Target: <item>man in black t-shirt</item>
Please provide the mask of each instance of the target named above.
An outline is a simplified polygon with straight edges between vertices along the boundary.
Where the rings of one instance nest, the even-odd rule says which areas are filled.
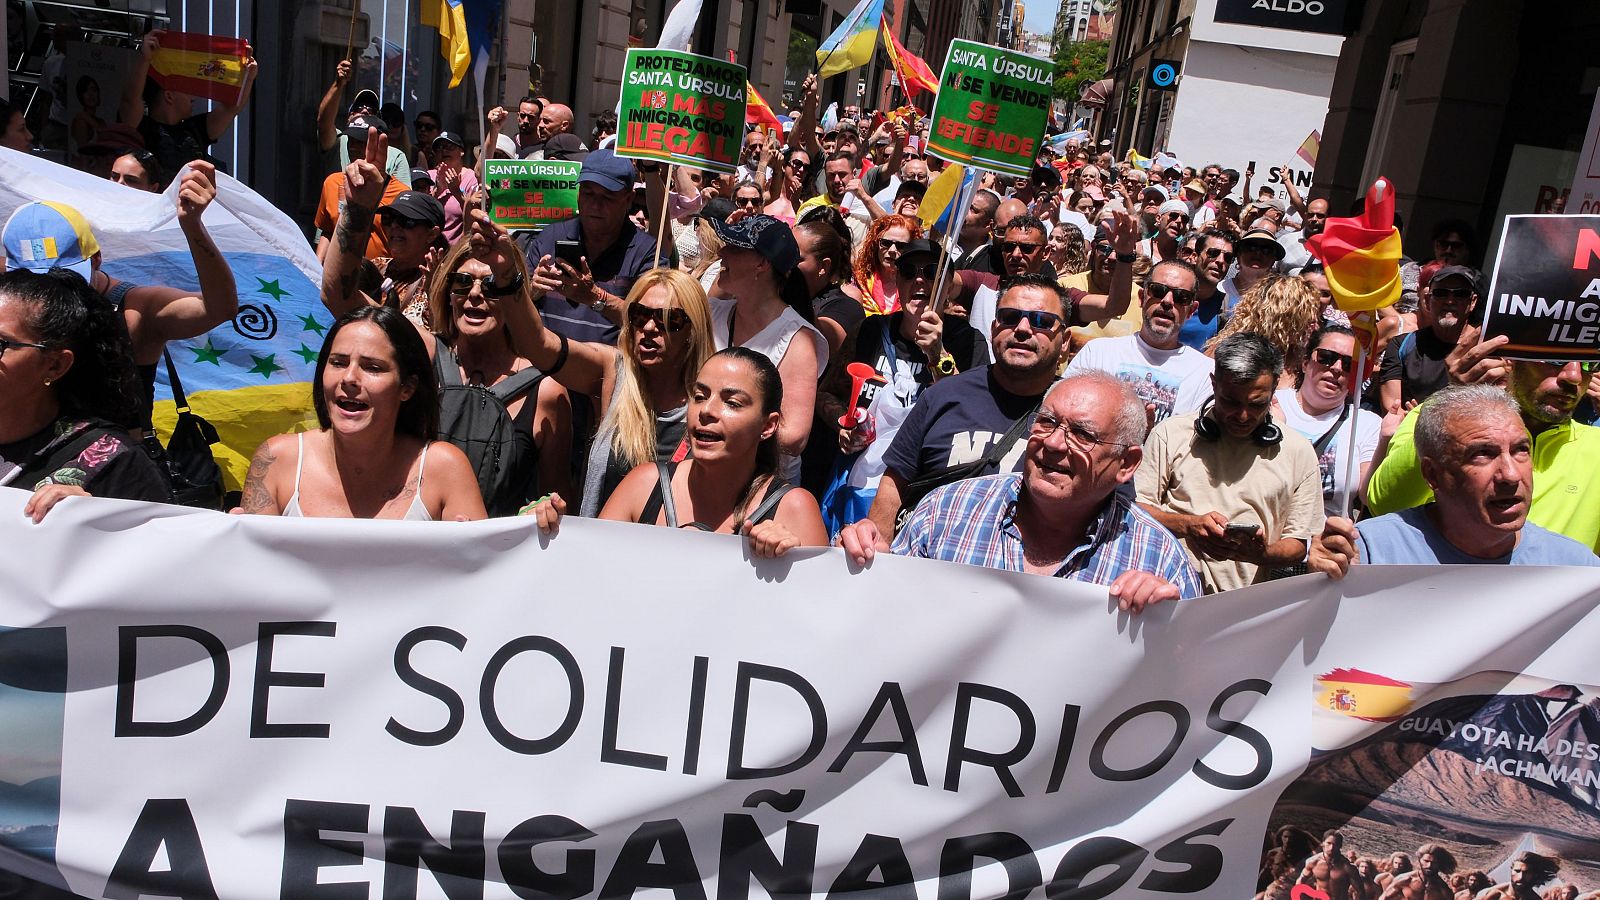
[[[1445,358],[1456,348],[1472,310],[1480,300],[1480,277],[1476,270],[1464,266],[1450,265],[1438,269],[1427,282],[1425,302],[1431,321],[1428,327],[1390,341],[1376,376],[1383,408],[1423,401],[1450,382]]]
[[[1027,441],[1022,434],[1056,375],[1067,341],[1071,302],[1065,290],[1054,279],[1039,275],[1021,275],[1011,280],[998,302],[989,338],[995,362],[946,377],[922,392],[885,455],[886,470],[868,516],[886,538],[892,538],[901,508],[914,506],[932,487],[964,478],[1019,470]],[[1006,447],[1005,437],[1021,421],[1024,425]]]
[[[216,162],[206,151],[227,131],[249,100],[257,72],[257,62],[252,58],[247,62],[238,101],[233,105],[218,105],[207,113],[192,114],[195,97],[179,91],[168,90],[148,75],[150,62],[159,47],[159,31],[145,36],[124,91],[118,118],[125,124],[138,129],[147,149],[155,155],[164,172],[174,179],[185,164],[198,158]]]

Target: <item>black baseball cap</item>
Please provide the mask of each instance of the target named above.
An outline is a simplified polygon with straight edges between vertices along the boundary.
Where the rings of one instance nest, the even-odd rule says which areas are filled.
[[[388,126],[382,119],[376,116],[359,116],[347,124],[345,131],[350,142],[363,144],[367,141],[370,129],[376,129],[380,133],[386,133]]]
[[[424,221],[438,227],[443,227],[445,220],[445,211],[440,201],[428,194],[414,190],[406,190],[397,195],[393,201],[378,208],[379,213],[391,210],[409,219]]]
[[[726,245],[755,251],[768,261],[781,276],[787,276],[798,263],[800,256],[797,244],[788,225],[774,217],[762,214],[745,217],[734,223],[722,222],[712,219],[712,226],[719,239]]]

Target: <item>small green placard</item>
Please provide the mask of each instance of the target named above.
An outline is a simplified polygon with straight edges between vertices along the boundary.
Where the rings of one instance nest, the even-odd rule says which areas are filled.
[[[551,223],[571,218],[577,214],[578,180],[582,163],[573,161],[517,160],[491,159],[484,161],[490,219],[510,230],[536,230]]]
[[[622,84],[621,113],[616,145],[618,156],[689,166],[725,173],[735,172],[745,130],[747,68],[715,58],[668,50],[635,48],[627,50]]]
[[[927,151],[945,161],[1025,178],[1032,172],[1049,115],[1053,81],[1053,65],[1049,60],[958,38],[951,43],[940,79],[940,86],[934,105]]]

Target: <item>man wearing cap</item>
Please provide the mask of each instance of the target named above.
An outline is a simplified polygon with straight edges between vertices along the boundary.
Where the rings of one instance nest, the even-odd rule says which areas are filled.
[[[1500,358],[1508,338],[1504,335],[1478,342],[1478,329],[1469,325],[1447,363],[1451,383],[1503,385],[1521,414],[1522,422],[1532,439],[1533,488],[1529,517],[1533,522],[1600,552],[1600,480],[1594,477],[1595,460],[1600,459],[1600,429],[1574,421],[1573,413],[1594,379],[1596,366],[1591,363]],[[1377,515],[1426,504],[1431,496],[1414,431],[1418,427],[1419,413],[1430,405],[1432,397],[1402,419],[1368,485],[1368,506]]]
[[[314,222],[319,232],[316,248],[319,259],[324,259],[332,236],[339,219],[346,190],[346,170],[342,169],[326,176],[322,184]],[[347,129],[351,147],[361,154],[360,158],[369,157],[379,149],[389,150],[381,121],[375,117],[358,117]],[[380,224],[372,229],[366,244],[365,256],[373,260],[390,256],[387,243],[387,236]],[[407,184],[385,172],[382,200],[384,204],[390,203],[401,193],[409,189]],[[394,157],[388,153],[387,158],[392,162]],[[375,142],[369,150],[369,142]]]
[[[351,162],[364,156],[367,127],[375,127],[387,134],[388,125],[379,116],[379,104],[377,94],[369,89],[358,90],[349,107],[344,128],[337,124],[337,107],[341,94],[350,81],[354,65],[348,60],[341,60],[336,68],[335,78],[319,103],[317,122],[319,150],[324,154],[325,171],[340,175]],[[390,176],[400,181],[403,189],[411,188],[411,161],[399,147],[390,145],[384,168]]]
[[[422,191],[406,190],[384,203],[385,185],[394,183],[376,168],[376,146],[368,158],[355,161],[344,173],[349,195],[342,207],[334,237],[324,260],[321,294],[323,304],[338,317],[365,305],[384,305],[397,308],[420,326],[430,325],[425,263],[428,251],[441,236],[446,214],[439,200]],[[358,250],[367,245],[376,215],[384,229],[390,255],[372,260],[383,280],[375,293],[366,293],[357,288],[361,256]]]
[[[123,92],[119,118],[122,123],[137,128],[144,141],[144,146],[154,154],[164,170],[174,176],[190,161],[210,158],[206,150],[227,131],[249,100],[259,66],[253,57],[246,62],[239,97],[233,105],[218,104],[208,112],[193,114],[194,96],[180,91],[166,89],[156,79],[148,77],[150,62],[160,47],[157,33],[152,32],[144,37]]]
[[[1375,380],[1379,387],[1380,401],[1386,409],[1422,401],[1448,384],[1450,375],[1445,360],[1457,346],[1473,309],[1480,301],[1480,274],[1475,270],[1464,266],[1446,265],[1435,270],[1421,292],[1423,306],[1428,314],[1427,325],[1390,342],[1378,367]]]
[[[1132,385],[1151,413],[1151,425],[1171,417],[1198,411],[1211,396],[1212,360],[1199,351],[1183,345],[1179,339],[1180,330],[1193,309],[1198,275],[1191,265],[1175,258],[1156,263],[1139,291],[1142,319],[1138,333],[1119,337],[1106,337],[1088,342],[1069,364],[1067,371],[1091,369],[1105,371]]]
[[[1314,261],[1306,243],[1311,237],[1321,233],[1327,221],[1329,205],[1327,199],[1317,198],[1306,204],[1300,231],[1287,231],[1279,235],[1278,242],[1284,247],[1285,255],[1276,265],[1276,270],[1281,273],[1291,275],[1299,275],[1304,267]]]
[[[1272,273],[1272,268],[1284,255],[1284,247],[1277,242],[1274,232],[1256,227],[1246,232],[1234,246],[1238,266],[1235,272],[1217,285],[1227,298],[1226,308],[1230,310],[1239,303],[1244,293]]]
[[[621,301],[637,278],[649,269],[669,264],[655,255],[655,239],[628,220],[637,174],[633,163],[608,148],[590,152],[583,162],[579,177],[578,216],[549,225],[536,235],[520,232],[515,239],[530,263],[535,296],[547,327],[571,340],[614,344],[620,331]],[[558,242],[576,241],[582,250],[576,266],[558,257]]]
[[[1138,252],[1150,259],[1152,264],[1178,258],[1178,249],[1180,241],[1187,231],[1191,217],[1189,206],[1185,201],[1173,199],[1163,202],[1157,209],[1157,231],[1155,235],[1141,242]]]

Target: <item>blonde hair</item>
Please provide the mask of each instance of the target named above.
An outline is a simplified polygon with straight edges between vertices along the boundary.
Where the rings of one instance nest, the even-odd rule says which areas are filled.
[[[458,333],[451,311],[451,292],[449,288],[449,280],[472,251],[470,227],[450,246],[442,258],[434,268],[428,284],[428,305],[432,330],[447,345],[453,346]],[[530,275],[525,255],[520,251],[512,254],[513,264],[527,291]],[[503,298],[488,298],[494,300],[515,300],[514,296]],[[503,332],[508,344],[510,340],[509,332]]]
[[[703,276],[718,259],[723,243],[708,218],[696,217],[693,225],[700,248],[700,254],[695,265],[688,269],[689,274],[698,279]]]
[[[1275,274],[1268,276],[1245,292],[1224,326],[1206,345],[1206,353],[1212,354],[1217,344],[1233,334],[1251,332],[1261,335],[1283,356],[1286,371],[1298,371],[1303,361],[1309,336],[1321,323],[1321,305],[1319,293],[1301,278]]]
[[[610,442],[613,456],[628,467],[654,461],[657,453],[656,418],[659,411],[654,409],[644,387],[643,372],[634,353],[635,333],[630,317],[625,312],[618,347],[621,351],[621,364],[616,375],[620,381],[617,397],[606,413],[600,429],[611,429]],[[624,309],[653,288],[663,287],[668,295],[667,310],[683,309],[689,320],[688,333],[679,336],[689,343],[678,377],[688,395],[701,366],[715,353],[710,307],[699,281],[687,273],[673,268],[655,268],[639,276],[627,294]]]

